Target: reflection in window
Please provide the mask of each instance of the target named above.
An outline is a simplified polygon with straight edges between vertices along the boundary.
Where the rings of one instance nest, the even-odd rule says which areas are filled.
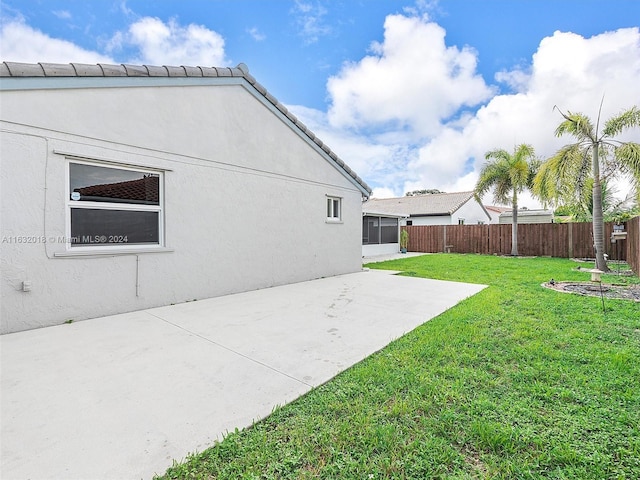
[[[92,201],[121,202],[137,204],[159,205],[159,174],[82,164],[70,163],[70,199],[77,201]]]

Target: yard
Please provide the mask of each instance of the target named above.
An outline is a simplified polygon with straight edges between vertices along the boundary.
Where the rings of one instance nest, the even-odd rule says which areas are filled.
[[[516,258],[473,255],[438,254],[368,265],[372,268],[400,269],[405,275],[488,284],[488,288],[427,323],[293,403],[283,407],[249,429],[230,433],[223,442],[170,468],[163,478],[254,479],[365,479],[490,478],[640,479],[640,303],[566,294],[540,287],[549,280],[586,281],[590,275],[579,271],[572,260],[544,258]],[[640,283],[637,277],[602,276],[605,283]]]

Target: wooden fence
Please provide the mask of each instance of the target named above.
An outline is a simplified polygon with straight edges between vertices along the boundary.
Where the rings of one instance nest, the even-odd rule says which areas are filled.
[[[490,225],[458,225],[412,226],[402,227],[409,232],[408,251],[431,253],[446,252],[509,255],[511,251],[511,224],[492,224]],[[518,224],[518,254],[524,256],[545,256],[571,258],[595,258],[591,223],[553,223],[549,224]],[[628,233],[627,240],[619,240],[612,244],[610,240],[613,229],[613,223],[605,223],[605,246],[606,252],[611,260],[623,260],[630,259],[630,263],[635,272],[639,272],[640,238],[640,216],[627,223]]]
[[[627,237],[626,242],[627,245],[626,258],[629,265],[636,274],[640,276],[640,215],[626,222]]]

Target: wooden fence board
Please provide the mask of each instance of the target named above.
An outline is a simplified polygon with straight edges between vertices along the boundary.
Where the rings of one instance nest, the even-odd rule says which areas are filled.
[[[640,216],[639,216],[632,219],[626,223],[627,239],[625,240],[626,244],[626,258],[629,265],[636,274],[640,276]]]
[[[470,253],[508,255],[511,253],[511,224],[492,224],[490,225],[443,225],[402,227],[409,232],[409,242],[408,249],[415,252],[436,253],[449,250],[454,253]],[[553,223],[549,224],[518,224],[518,253],[523,256],[545,256],[571,258],[594,258],[594,246],[591,223]],[[605,249],[610,259],[626,260],[628,258],[635,262],[634,272],[639,270],[640,244],[640,216],[627,223],[630,230],[629,239],[613,244],[610,240],[613,229],[613,223],[605,223]],[[632,235],[635,242],[632,249],[629,245]]]

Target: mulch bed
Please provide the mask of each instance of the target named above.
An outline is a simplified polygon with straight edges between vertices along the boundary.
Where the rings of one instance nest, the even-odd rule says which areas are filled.
[[[595,282],[546,282],[541,286],[565,293],[570,293],[588,296],[593,296],[598,297],[602,296],[609,299],[625,299],[640,302],[640,285],[623,285],[607,284]]]

